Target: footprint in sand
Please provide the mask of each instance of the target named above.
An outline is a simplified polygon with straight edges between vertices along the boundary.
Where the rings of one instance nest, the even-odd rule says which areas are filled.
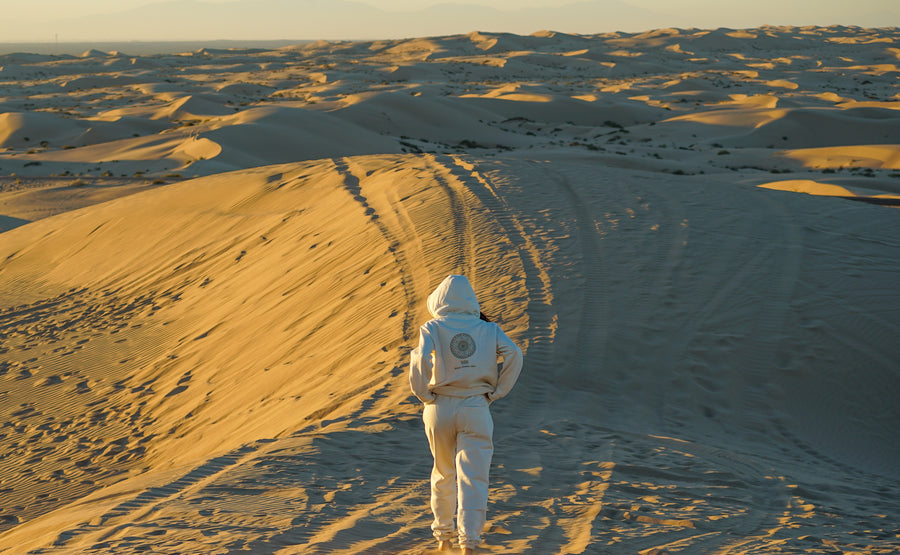
[[[56,375],[52,375],[42,379],[35,383],[35,386],[46,386],[62,384],[63,380],[60,376]]]

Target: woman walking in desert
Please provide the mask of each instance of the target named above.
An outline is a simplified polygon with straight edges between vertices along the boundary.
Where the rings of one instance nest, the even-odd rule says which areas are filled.
[[[419,345],[411,352],[409,380],[412,391],[424,404],[423,420],[434,463],[431,475],[431,503],[434,519],[431,528],[442,552],[450,549],[455,531],[464,555],[474,554],[485,525],[489,483],[489,471],[493,448],[493,423],[488,404],[509,394],[521,371],[523,362],[522,352],[496,324],[482,319],[476,295],[468,279],[460,275],[449,275],[428,298],[427,307],[433,318],[420,327]],[[498,365],[498,357],[503,357],[502,365]]]

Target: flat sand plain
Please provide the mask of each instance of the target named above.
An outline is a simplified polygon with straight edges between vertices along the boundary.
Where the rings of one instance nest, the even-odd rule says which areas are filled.
[[[484,553],[889,553],[900,552],[900,107],[898,29],[764,27],[744,30],[663,30],[582,36],[543,32],[528,36],[492,33],[370,42],[320,42],[274,50],[204,50],[157,56],[91,51],[79,56],[0,54],[0,553],[422,553],[432,548],[427,484],[431,463],[419,415],[405,378],[407,355],[426,316],[424,297],[451,271],[469,275],[487,312],[525,349],[526,367],[513,395],[494,405],[496,449]]]

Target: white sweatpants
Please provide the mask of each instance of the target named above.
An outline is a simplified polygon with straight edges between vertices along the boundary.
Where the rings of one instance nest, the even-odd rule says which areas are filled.
[[[489,485],[489,471],[493,448],[492,440],[493,424],[488,401],[483,394],[464,398],[437,395],[435,402],[425,405],[423,417],[426,433],[434,460],[434,464],[431,476],[431,507],[435,518],[431,527],[437,540],[451,540],[454,530],[453,519],[456,515],[460,547],[476,547],[481,541],[481,535],[485,525]]]

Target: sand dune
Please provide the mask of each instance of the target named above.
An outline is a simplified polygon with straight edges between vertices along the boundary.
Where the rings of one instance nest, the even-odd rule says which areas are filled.
[[[41,113],[6,112],[0,115],[0,146],[7,148],[23,147],[30,146],[31,136],[40,137],[46,137],[45,141],[67,141],[73,139],[84,132],[87,126],[80,122],[68,120],[51,114]]]
[[[666,125],[661,132],[673,137],[700,136],[708,140],[714,140],[727,146],[742,148],[769,148],[784,147],[800,149],[862,145],[872,142],[891,145],[900,142],[900,111],[875,108],[854,108],[846,109],[824,108],[752,108],[748,109],[724,109],[680,116],[664,121]],[[831,131],[841,129],[839,136],[834,136]],[[665,127],[675,127],[671,131]]]
[[[4,132],[0,136],[0,146],[9,149],[23,149],[46,148],[51,143],[64,146],[61,150],[54,150],[53,154],[62,154],[71,147],[99,144],[107,144],[122,139],[140,135],[154,134],[164,130],[168,126],[156,124],[143,118],[114,116],[105,115],[102,119],[85,120],[68,118],[48,113],[31,113],[9,112],[0,115],[0,124]],[[36,160],[47,159],[47,155],[34,157]],[[36,143],[36,137],[42,137],[41,144]]]
[[[84,57],[1,56],[0,113],[0,553],[424,553],[431,547],[428,502],[430,455],[404,372],[429,293],[450,271],[469,274],[486,310],[524,348],[527,364],[514,392],[494,405],[496,446],[485,553],[890,553],[900,551],[900,407],[897,274],[900,266],[895,75],[886,64],[897,30],[770,27],[577,36],[545,32],[526,37],[488,33],[396,41],[318,43],[275,50],[201,50],[177,56],[130,57],[89,51]]]
[[[802,161],[806,167],[819,168],[851,168],[855,167],[870,168],[900,169],[900,145],[870,145],[843,147],[830,147],[792,150],[784,153],[786,157]]]
[[[822,196],[835,196],[847,198],[878,200],[900,200],[900,196],[888,194],[879,194],[870,196],[863,194],[858,194],[851,190],[843,186],[809,180],[782,180],[759,185],[760,187],[769,189],[796,192]]]
[[[249,108],[276,105],[332,115],[364,128],[352,136],[374,130],[397,147],[344,151],[340,145],[309,145],[309,135],[285,136],[274,132],[279,141],[301,145],[299,159],[416,149],[441,153],[463,142],[497,148],[556,148],[567,128],[590,127],[571,133],[568,141],[599,148],[610,141],[608,123],[629,127],[660,122],[663,127],[629,129],[634,135],[614,138],[642,150],[644,156],[672,160],[677,169],[683,157],[670,149],[705,141],[737,149],[794,149],[897,143],[895,66],[888,42],[892,32],[837,27],[798,29],[772,27],[752,30],[662,30],[633,35],[617,33],[583,37],[549,32],[527,37],[486,33],[396,41],[317,43],[272,51],[203,49],[177,56],[133,56],[90,51],[83,57],[2,55],[9,94],[0,99],[0,111],[37,117],[18,84],[28,80],[28,91],[43,90],[40,108],[65,118],[49,127],[35,119],[26,126],[4,125],[4,135],[15,133],[46,143],[49,150],[100,142],[65,143],[67,128],[96,127],[92,120],[125,117],[147,120],[148,126],[130,133],[142,135],[165,133],[204,136],[204,131],[242,123],[229,115]],[[97,171],[90,160],[73,158],[66,168],[36,166],[44,154],[20,139],[0,160],[0,169],[20,175]],[[181,171],[196,175],[298,158],[253,156],[232,164],[231,158]],[[782,170],[779,157],[765,153],[755,166]],[[536,125],[500,126],[508,119],[532,120]],[[172,171],[167,167],[134,167],[133,171]],[[126,137],[109,137],[110,151],[118,151],[114,140]],[[690,171],[708,171],[705,163]],[[103,95],[103,100],[90,101],[91,95]],[[337,134],[350,135],[349,127]]]

